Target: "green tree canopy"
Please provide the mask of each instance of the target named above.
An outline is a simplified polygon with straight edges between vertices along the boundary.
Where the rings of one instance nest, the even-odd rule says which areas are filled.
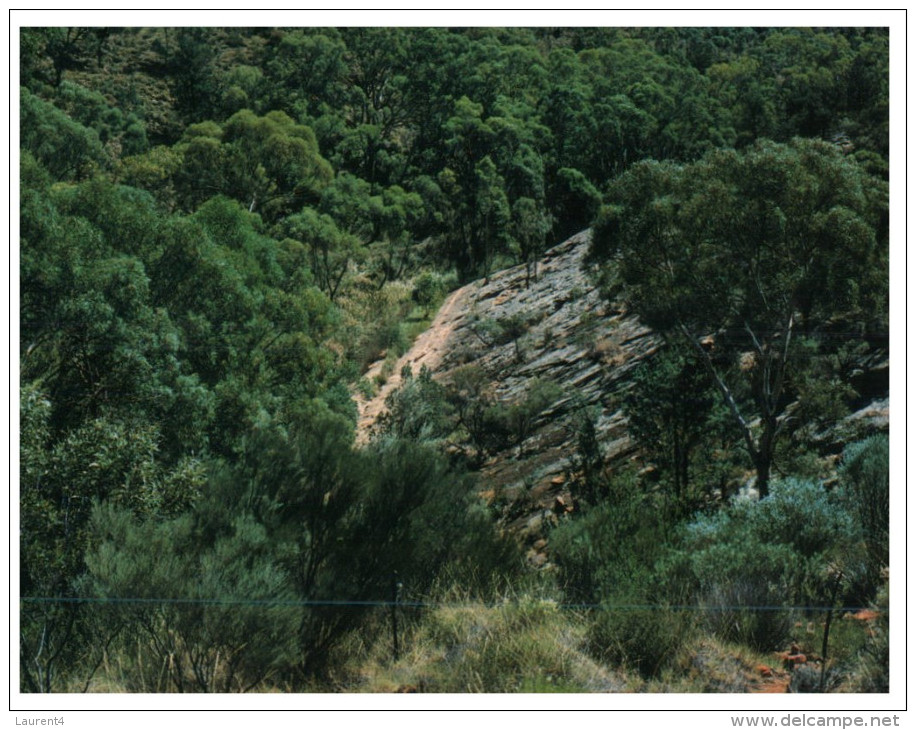
[[[816,339],[837,317],[864,325],[886,312],[886,189],[833,145],[797,139],[787,146],[763,141],[745,152],[717,151],[688,166],[649,162],[638,165],[613,183],[610,205],[604,208],[595,233],[594,253],[611,263],[628,303],[652,326],[678,334],[700,355],[740,428],[757,472],[758,489],[765,495],[777,437],[787,425],[783,412],[793,397],[793,380],[802,364],[795,347],[801,337]],[[744,388],[756,418],[750,415],[739,394]]]
[[[224,125],[208,122],[191,125],[177,147],[184,161],[177,175],[177,187],[185,207],[192,209],[205,200],[218,194],[228,195],[248,207],[249,211],[257,211],[271,219],[307,201],[316,202],[321,191],[331,180],[332,172],[330,165],[319,153],[316,137],[310,128],[296,123],[283,112],[273,111],[260,118],[249,110],[242,110],[233,115]]]

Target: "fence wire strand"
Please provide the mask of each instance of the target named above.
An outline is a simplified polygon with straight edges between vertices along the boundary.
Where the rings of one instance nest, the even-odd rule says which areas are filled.
[[[65,597],[28,596],[19,598],[22,603],[33,604],[104,604],[228,606],[296,607],[380,607],[417,608],[429,609],[480,606],[491,608],[525,605],[510,601],[484,602],[450,602],[403,600],[342,600],[320,599],[254,599],[232,598],[217,599],[197,598],[101,597]],[[543,604],[561,610],[647,611],[652,610],[679,611],[744,611],[767,612],[795,611],[804,612],[848,612],[871,611],[881,614],[887,613],[887,609],[881,609],[870,606],[786,606],[764,605],[642,604],[592,603],[566,603],[544,600]]]

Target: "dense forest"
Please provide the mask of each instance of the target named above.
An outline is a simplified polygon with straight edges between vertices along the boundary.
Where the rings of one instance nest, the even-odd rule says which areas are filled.
[[[22,28],[20,32],[20,343],[20,687],[23,692],[415,691],[742,691],[734,656],[752,668],[792,645],[792,691],[888,691],[888,439],[884,432],[845,436],[835,428],[881,389],[870,366],[887,355],[889,314],[888,137],[888,31],[880,28]],[[364,377],[370,363],[402,354],[455,287],[519,264],[536,277],[545,250],[591,227],[590,264],[607,299],[622,302],[665,342],[618,396],[642,457],[631,465],[607,465],[586,418],[570,461],[576,504],[549,533],[550,565],[540,571],[527,564],[499,506],[486,502],[479,468],[494,440],[511,440],[553,398],[550,383],[535,383],[526,402],[504,409],[471,381],[441,384],[426,373],[406,379],[377,438],[357,443],[355,394],[371,395],[380,383]],[[731,500],[743,473],[760,499]],[[793,667],[803,643],[819,660]],[[486,336],[511,341],[513,322]],[[392,621],[403,649],[391,657]]]

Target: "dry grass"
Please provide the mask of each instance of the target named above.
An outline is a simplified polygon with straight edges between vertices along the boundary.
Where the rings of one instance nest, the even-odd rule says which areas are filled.
[[[651,692],[700,693],[785,693],[791,676],[782,669],[780,660],[774,655],[762,654],[742,645],[722,642],[709,636],[700,636],[695,640],[684,645],[672,665],[659,679],[646,682],[641,690]]]
[[[405,653],[396,661],[392,661],[390,636],[384,636],[372,645],[365,645],[350,672],[351,684],[349,691],[372,692],[602,692],[625,691],[628,685],[622,677],[595,662],[582,651],[587,626],[582,618],[560,609],[554,601],[524,597],[494,605],[472,602],[433,608],[411,628],[404,639]]]
[[[657,678],[642,679],[637,672],[606,666],[586,653],[591,617],[560,607],[544,585],[536,583],[520,592],[502,583],[483,589],[487,601],[452,588],[434,592],[438,606],[419,609],[401,608],[399,615],[401,657],[393,659],[390,614],[380,610],[336,648],[330,663],[332,675],[310,686],[287,686],[273,675],[248,690],[254,692],[468,693],[617,692],[681,693],[778,693],[819,690],[819,664],[788,671],[777,652],[763,653],[700,632],[685,640]],[[828,692],[887,692],[887,626],[884,599],[877,612],[835,621],[831,632]],[[167,667],[156,661],[152,648],[137,640],[106,656],[90,682],[73,680],[66,691],[116,693],[175,691]],[[800,623],[798,640],[802,649],[810,655],[819,635],[817,623],[811,631]]]

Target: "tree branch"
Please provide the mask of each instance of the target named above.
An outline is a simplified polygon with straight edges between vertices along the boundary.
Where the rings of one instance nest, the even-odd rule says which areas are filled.
[[[749,454],[756,462],[759,450],[750,427],[742,415],[732,393],[717,371],[708,353],[683,323],[679,323],[680,330],[691,345],[700,355],[708,371],[712,377],[726,404],[741,428]]]

